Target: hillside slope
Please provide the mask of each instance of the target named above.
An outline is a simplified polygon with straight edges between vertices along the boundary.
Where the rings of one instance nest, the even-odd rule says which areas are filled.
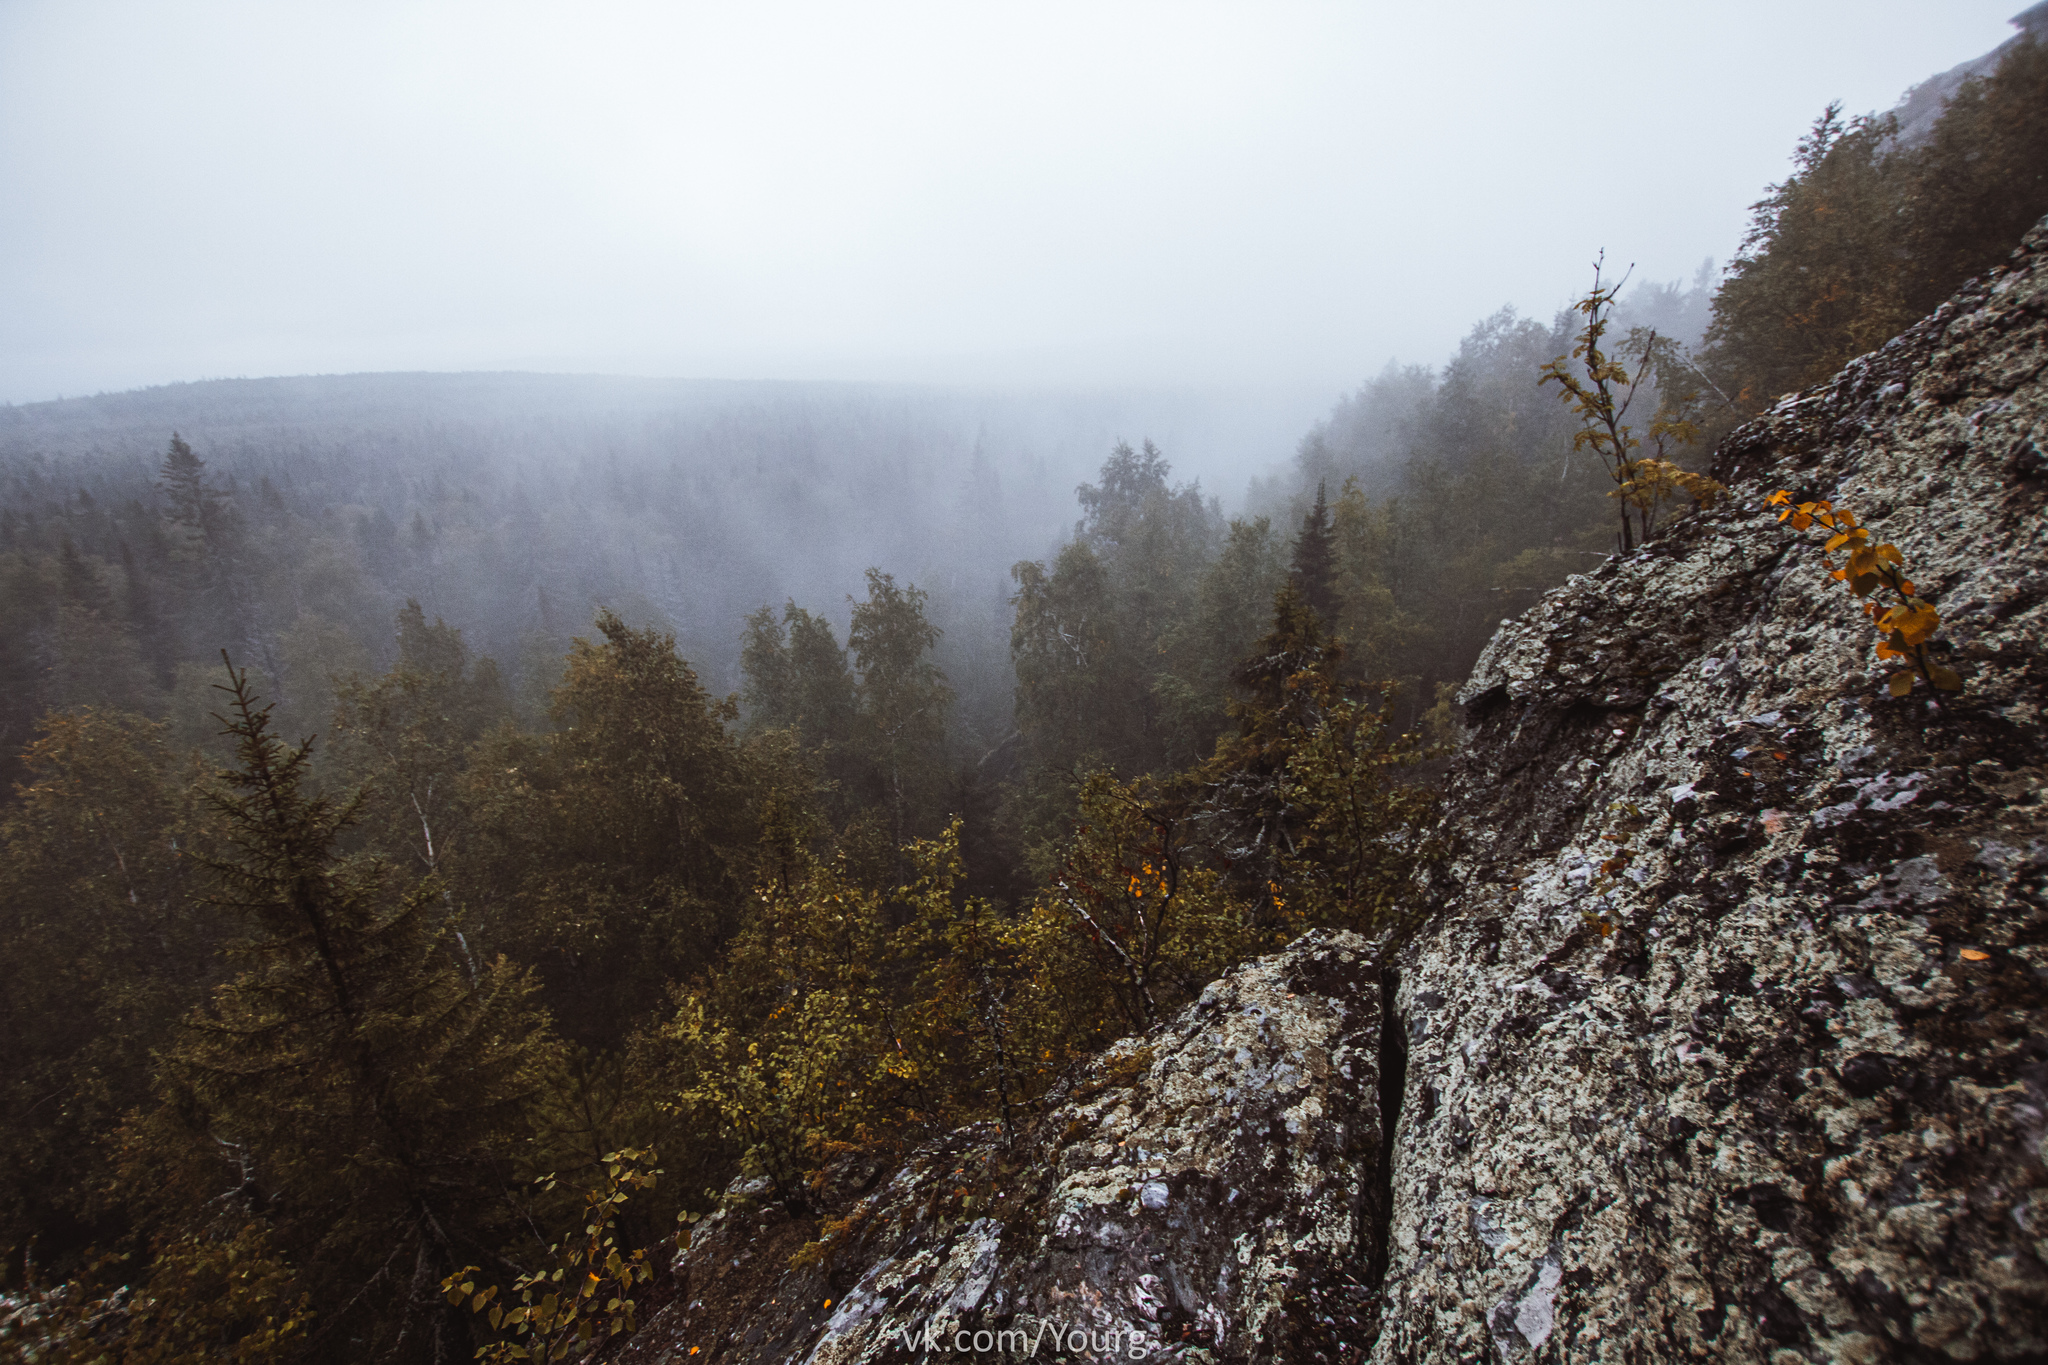
[[[1927,136],[1942,114],[1945,102],[1969,79],[1989,76],[2014,46],[2030,36],[2037,42],[2048,38],[2048,0],[2039,0],[2008,21],[2021,32],[1984,54],[1937,74],[1909,90],[1892,112],[1898,118],[1900,135],[1907,142],[1918,142]]]
[[[1435,886],[1439,917],[1384,967],[1360,939],[1316,934],[1213,985],[1189,1012],[1072,1076],[1011,1148],[991,1125],[963,1130],[899,1163],[853,1160],[798,1210],[738,1190],[677,1262],[678,1296],[625,1351],[626,1360],[854,1362],[930,1358],[1398,1361],[1895,1361],[2048,1359],[2048,814],[2043,808],[2044,443],[2048,354],[2048,222],[2012,261],[1885,348],[1737,432],[1717,456],[1735,498],[1564,587],[1497,633],[1463,694],[1469,725],[1447,815],[1459,849]],[[1961,696],[1891,698],[1874,670],[1868,621],[1762,498],[1778,486],[1852,505],[1904,558],[1942,613]]]

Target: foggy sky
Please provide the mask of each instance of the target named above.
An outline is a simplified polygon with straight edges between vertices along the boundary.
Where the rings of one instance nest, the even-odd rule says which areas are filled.
[[[1784,175],[1792,143],[1830,97],[1854,112],[1888,107],[1912,84],[2001,43],[2022,0],[1404,5],[1303,0],[1034,3],[624,3],[0,0],[0,401],[18,402],[206,377],[413,369],[527,369],[693,376],[1050,384],[1224,384],[1336,394],[1396,357],[1434,364],[1478,318],[1507,302],[1543,316],[1583,289],[1594,250],[1661,280],[1728,256],[1763,185]]]

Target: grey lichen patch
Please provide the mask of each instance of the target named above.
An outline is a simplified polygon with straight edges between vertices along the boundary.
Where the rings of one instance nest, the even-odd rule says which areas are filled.
[[[2048,1127],[2048,828],[2042,790],[2044,488],[2006,457],[2045,431],[2040,359],[2048,352],[2048,226],[2009,265],[1902,338],[1735,435],[1718,460],[1736,495],[1724,509],[1685,521],[1637,555],[1576,579],[1496,635],[1464,693],[1470,732],[1450,803],[1459,853],[1439,887],[1445,914],[1403,954],[1401,1007],[1415,1041],[1397,1148],[1389,1284],[1377,1360],[1958,1360],[2035,1358],[2048,1349],[2043,1130]],[[1949,622],[1941,649],[1967,681],[1961,697],[1889,699],[1856,605],[1760,503],[1777,486],[1850,503],[1898,546]]]

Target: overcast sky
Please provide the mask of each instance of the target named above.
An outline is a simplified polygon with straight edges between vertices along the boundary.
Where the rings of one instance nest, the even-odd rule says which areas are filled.
[[[1889,107],[1909,85],[2003,42],[2019,0],[1718,0],[1708,3],[1079,2],[662,2],[0,0],[0,402],[212,377],[410,369],[536,369],[670,375],[1045,384],[1234,384],[1338,392],[1397,357],[1437,363],[1476,319],[1507,302],[1545,316],[1583,286],[1594,251],[1668,279],[1731,253],[1751,204],[1825,101],[1839,96],[1852,112]]]

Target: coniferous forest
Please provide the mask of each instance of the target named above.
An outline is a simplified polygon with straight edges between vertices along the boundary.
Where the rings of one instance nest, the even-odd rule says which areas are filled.
[[[1398,938],[1438,849],[1432,784],[1460,733],[1450,697],[1499,621],[1720,491],[1697,473],[1719,435],[1906,327],[2048,213],[2048,49],[2024,40],[1915,139],[1888,117],[1819,116],[1728,269],[1670,285],[1601,277],[1579,311],[1483,318],[1441,366],[1390,367],[1341,400],[1232,517],[1139,429],[1075,489],[971,440],[942,397],[757,388],[656,395],[624,389],[520,408],[521,376],[229,382],[0,413],[0,1146],[1,1358],[46,1362],[387,1361],[547,1358],[623,1333],[663,1294],[666,1251],[739,1180],[802,1208],[814,1173],[850,1150],[905,1147],[969,1119],[1021,1126],[1069,1064],[1176,1011],[1225,969],[1321,925]],[[1632,393],[1628,439],[1602,438],[1599,403]],[[1616,367],[1587,370],[1588,337]]]

